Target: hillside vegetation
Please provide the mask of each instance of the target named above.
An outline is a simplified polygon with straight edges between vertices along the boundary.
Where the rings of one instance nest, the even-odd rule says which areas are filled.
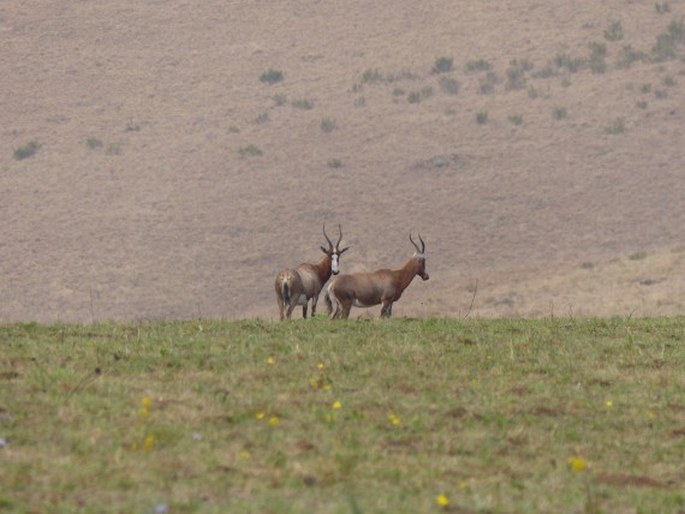
[[[628,319],[554,318],[535,320],[438,319],[332,322],[322,319],[290,323],[193,321],[170,323],[70,325],[17,324],[0,326],[0,511],[10,513],[36,512],[277,513],[377,513],[681,512],[685,506],[685,471],[681,462],[685,446],[685,349],[682,318]]]
[[[4,101],[0,114],[0,321],[75,321],[277,317],[272,282],[279,269],[320,258],[321,227],[341,225],[351,249],[340,264],[345,272],[400,266],[413,250],[406,236],[420,231],[427,244],[432,281],[410,288],[395,312],[406,315],[464,315],[477,288],[473,313],[484,316],[545,316],[559,312],[589,315],[672,315],[684,312],[685,147],[684,142],[685,3],[677,2],[580,0],[568,4],[489,0],[458,4],[450,0],[349,2],[287,0],[273,4],[208,0],[192,6],[179,0],[109,0],[47,4],[38,0],[5,0],[0,10],[0,90]],[[630,260],[623,273],[615,263]]]

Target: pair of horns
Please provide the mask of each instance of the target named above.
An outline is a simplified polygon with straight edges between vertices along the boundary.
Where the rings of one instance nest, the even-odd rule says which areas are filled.
[[[423,254],[425,251],[425,243],[422,239],[420,235],[419,233],[418,235],[419,240],[421,243],[421,249],[413,239],[410,232],[409,237],[409,238],[411,242],[414,246],[419,254]]]
[[[339,236],[338,240],[334,246],[332,242],[330,239],[327,235],[325,229],[325,224],[323,224],[323,234],[327,241],[331,249],[332,248],[337,248],[340,243],[342,239],[342,232],[340,223],[338,226],[339,228]]]

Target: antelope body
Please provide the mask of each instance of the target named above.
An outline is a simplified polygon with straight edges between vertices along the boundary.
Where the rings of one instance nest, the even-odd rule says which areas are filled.
[[[308,304],[311,299],[311,316],[315,315],[316,307],[321,289],[331,276],[339,274],[339,258],[349,247],[340,249],[339,245],[342,239],[342,232],[339,224],[339,239],[334,245],[326,233],[324,224],[323,233],[329,247],[320,246],[325,255],[319,263],[303,263],[294,269],[286,269],[278,273],[275,282],[275,288],[279,310],[280,319],[290,319],[292,312],[296,305],[303,305],[303,318],[307,317]]]
[[[394,270],[382,269],[369,273],[356,273],[339,275],[332,280],[327,288],[326,301],[331,319],[338,318],[348,319],[352,306],[361,307],[369,307],[382,304],[380,317],[391,317],[393,303],[399,300],[403,292],[409,285],[415,276],[420,276],[424,281],[429,279],[429,275],[426,270],[425,244],[420,235],[421,248],[414,242],[410,234],[409,238],[416,249],[416,253],[402,268]]]

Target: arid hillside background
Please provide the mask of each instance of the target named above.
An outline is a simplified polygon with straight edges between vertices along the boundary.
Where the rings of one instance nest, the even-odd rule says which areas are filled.
[[[333,238],[339,222],[350,250],[340,260],[344,272],[401,266],[413,253],[408,234],[420,232],[427,244],[429,281],[415,280],[393,311],[400,316],[670,315],[685,311],[685,3],[647,0],[507,1],[284,1],[84,0],[56,2],[4,0],[0,12],[0,320],[75,321],[209,317],[277,319],[273,280],[280,268],[321,259],[322,223]],[[352,314],[378,315],[378,308]]]

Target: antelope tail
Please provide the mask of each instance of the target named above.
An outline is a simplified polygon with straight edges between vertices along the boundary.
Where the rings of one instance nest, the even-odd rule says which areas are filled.
[[[281,287],[282,295],[284,302],[286,305],[290,304],[291,300],[290,288],[288,283],[288,279],[287,278],[283,280]]]

